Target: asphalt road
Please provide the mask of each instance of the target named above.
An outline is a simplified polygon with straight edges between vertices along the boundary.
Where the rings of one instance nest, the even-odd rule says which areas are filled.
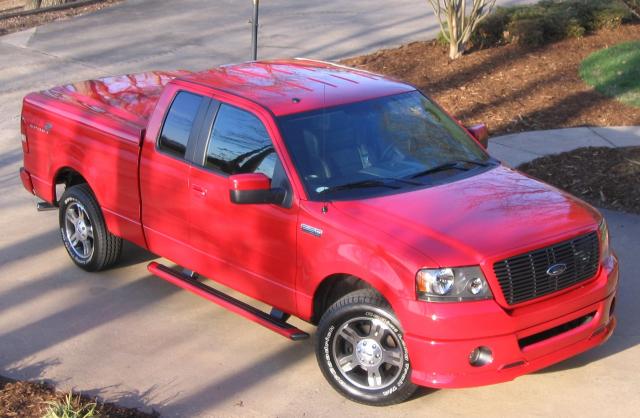
[[[634,274],[640,270],[640,222],[637,216],[607,211],[614,244],[622,260],[622,285],[618,302],[619,328],[607,344],[544,371],[496,386],[461,390],[426,391],[403,405],[379,409],[354,404],[337,395],[325,382],[315,363],[311,341],[294,343],[149,275],[144,267],[154,256],[128,245],[122,264],[106,273],[88,274],[74,267],[59,242],[56,212],[36,213],[35,200],[22,189],[16,173],[21,163],[18,126],[20,101],[25,92],[84,78],[157,68],[204,68],[215,64],[245,60],[249,54],[250,1],[134,1],[84,17],[0,38],[0,373],[17,378],[50,380],[62,389],[73,389],[125,405],[159,410],[163,416],[418,416],[630,416],[640,409],[640,328],[638,324],[640,286]],[[437,29],[424,0],[372,1],[353,2],[332,0],[323,2],[262,1],[261,57],[306,56],[327,59],[338,58],[433,35]],[[311,333],[314,327],[295,322]]]

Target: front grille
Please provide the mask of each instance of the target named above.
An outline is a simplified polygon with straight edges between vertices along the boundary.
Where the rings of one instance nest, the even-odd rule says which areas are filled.
[[[510,305],[519,303],[539,297],[571,286],[594,276],[598,270],[599,252],[599,241],[596,231],[540,249],[494,263],[494,271],[502,290],[505,299]],[[550,267],[564,264],[567,268],[563,272],[555,276],[546,273]]]

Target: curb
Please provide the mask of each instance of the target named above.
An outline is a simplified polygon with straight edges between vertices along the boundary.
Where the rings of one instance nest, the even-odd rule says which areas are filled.
[[[640,146],[640,126],[620,126],[618,127],[584,127],[537,131],[532,131],[498,136],[490,139],[488,150],[492,156],[512,166],[516,167],[522,164],[547,155],[559,154],[586,147],[611,147],[615,148],[635,146]]]

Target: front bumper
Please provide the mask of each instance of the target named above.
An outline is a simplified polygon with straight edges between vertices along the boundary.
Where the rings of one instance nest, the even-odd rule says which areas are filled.
[[[613,256],[607,266],[601,268],[598,276],[582,286],[542,302],[509,311],[503,309],[493,301],[452,304],[428,304],[430,313],[427,317],[431,324],[422,318],[423,327],[416,333],[407,332],[405,338],[412,366],[411,380],[418,385],[439,388],[458,388],[493,384],[512,380],[519,376],[538,370],[581,353],[606,341],[612,334],[616,324],[612,306],[615,300],[618,278],[617,260]],[[481,346],[488,347],[493,354],[493,362],[479,367],[470,365],[469,356],[474,349]],[[440,338],[428,338],[424,334],[430,332],[439,334]],[[471,335],[468,339],[454,338],[457,331],[461,335]]]

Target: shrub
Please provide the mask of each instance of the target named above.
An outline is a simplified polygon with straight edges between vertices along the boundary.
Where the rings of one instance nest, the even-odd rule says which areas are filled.
[[[539,19],[520,19],[511,21],[507,26],[502,38],[510,43],[515,43],[521,45],[536,47],[543,44],[545,39],[544,28]]]
[[[436,38],[436,42],[438,45],[445,46],[449,46],[449,41],[446,36],[444,32],[441,30],[440,29]]]
[[[498,44],[502,41],[504,32],[510,20],[510,15],[511,11],[509,9],[502,7],[497,7],[494,12],[487,16],[485,20],[478,27],[472,38],[472,42],[474,45],[487,46]]]
[[[618,7],[612,6],[613,7],[594,10],[591,22],[593,29],[600,29],[605,28],[612,29],[620,26],[625,21],[630,19],[630,11],[624,6]]]
[[[47,402],[48,407],[43,418],[90,418],[96,416],[96,410],[97,404],[92,402],[84,404],[80,396],[75,397],[70,393],[65,396],[64,401],[51,402]]]
[[[480,24],[476,33],[472,40],[475,46],[482,47],[504,43],[514,43],[530,46],[538,46],[569,37],[581,37],[594,30],[605,28],[615,28],[632,19],[631,10],[620,0],[543,0],[536,4],[507,7],[499,7]],[[628,1],[640,1],[640,0],[624,0]]]
[[[578,38],[584,36],[586,32],[586,28],[583,26],[579,20],[575,18],[571,18],[567,23],[564,33],[565,37],[572,38]]]

